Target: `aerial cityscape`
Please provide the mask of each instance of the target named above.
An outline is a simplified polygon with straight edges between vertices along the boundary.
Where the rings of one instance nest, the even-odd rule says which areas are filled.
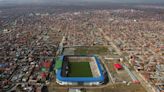
[[[73,3],[72,5],[63,3],[61,5],[51,4],[21,4],[23,3],[15,4],[9,3],[0,0],[0,74],[0,92],[164,92],[164,8],[163,4],[137,4],[101,3],[102,4],[94,3],[81,4]]]

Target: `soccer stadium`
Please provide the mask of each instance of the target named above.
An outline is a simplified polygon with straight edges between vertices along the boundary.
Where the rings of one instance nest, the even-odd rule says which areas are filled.
[[[63,85],[99,85],[103,84],[105,79],[104,75],[105,73],[103,72],[104,70],[101,64],[100,63],[99,59],[94,55],[81,55],[83,56],[75,55],[62,55],[56,62],[56,66],[55,66],[57,70],[56,71],[56,80],[58,84]]]

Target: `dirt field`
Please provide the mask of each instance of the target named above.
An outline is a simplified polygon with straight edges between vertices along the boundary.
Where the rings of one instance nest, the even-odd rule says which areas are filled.
[[[146,92],[146,90],[139,84],[132,84],[128,86],[125,84],[113,84],[115,85],[111,85],[105,88],[102,88],[100,92]]]
[[[84,47],[76,48],[75,53],[76,54],[84,55],[87,54],[106,54],[108,52],[108,48],[105,46],[94,46],[92,47]]]

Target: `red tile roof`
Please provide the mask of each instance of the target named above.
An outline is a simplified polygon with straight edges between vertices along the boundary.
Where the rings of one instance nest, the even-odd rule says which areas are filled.
[[[122,65],[117,63],[118,64],[114,64],[114,67],[117,69],[122,69]]]

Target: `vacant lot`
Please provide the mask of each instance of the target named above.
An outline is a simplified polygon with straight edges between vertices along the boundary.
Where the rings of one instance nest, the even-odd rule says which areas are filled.
[[[75,52],[76,56],[77,54],[81,55],[90,54],[103,54],[103,55],[107,53],[108,52],[108,48],[105,46],[94,46],[90,47],[80,47],[76,48]]]
[[[124,84],[112,84],[114,85],[110,85],[104,88],[99,88],[91,89],[87,89],[87,92],[146,92],[146,90],[139,84],[132,84],[128,85]]]

